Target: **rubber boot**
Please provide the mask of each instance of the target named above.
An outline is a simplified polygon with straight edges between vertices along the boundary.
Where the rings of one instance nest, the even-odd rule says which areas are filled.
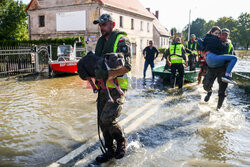
[[[113,147],[109,148],[108,148],[107,152],[103,154],[96,157],[96,162],[100,163],[104,163],[107,162],[115,156],[115,148]]]
[[[116,159],[120,159],[123,158],[126,152],[126,144],[127,142],[125,138],[123,142],[117,142],[117,148],[115,157]]]
[[[225,96],[219,96],[218,100],[217,109],[217,110],[221,108],[225,98]]]
[[[208,92],[204,99],[205,102],[208,102],[212,93],[213,92]]]

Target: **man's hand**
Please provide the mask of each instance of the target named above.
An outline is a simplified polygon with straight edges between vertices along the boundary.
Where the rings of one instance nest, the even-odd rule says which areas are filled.
[[[167,62],[170,67],[171,67],[171,62]]]
[[[185,61],[185,67],[188,67],[187,61]]]

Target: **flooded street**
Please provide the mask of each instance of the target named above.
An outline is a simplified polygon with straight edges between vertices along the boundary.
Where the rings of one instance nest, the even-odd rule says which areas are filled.
[[[222,167],[227,166],[250,166],[250,94],[238,87],[230,85],[228,89],[228,96],[224,103],[223,107],[220,111],[216,111],[218,96],[218,85],[216,81],[209,103],[204,103],[205,92],[202,86],[195,83],[187,83],[183,91],[168,90],[168,86],[163,87],[158,79],[152,82],[150,69],[147,73],[147,79],[143,82],[142,75],[144,61],[142,57],[138,56],[133,58],[133,66],[132,73],[134,81],[133,88],[127,92],[125,105],[122,114],[119,119],[123,125],[128,141],[128,154],[122,160],[114,160],[102,166],[141,167],[160,167],[167,166],[171,167],[212,166]],[[92,138],[97,135],[96,114],[96,96],[91,89],[86,88],[86,82],[81,80],[78,75],[64,77],[48,78],[39,77],[34,79],[0,79],[0,152],[0,166],[46,166],[56,161],[79,146],[90,143],[97,145],[86,150],[82,158],[76,159],[74,166],[90,166],[96,155],[101,153],[98,144],[98,140]],[[245,57],[238,62],[235,70],[250,71],[250,59]],[[159,62],[161,56],[155,66],[165,63]]]

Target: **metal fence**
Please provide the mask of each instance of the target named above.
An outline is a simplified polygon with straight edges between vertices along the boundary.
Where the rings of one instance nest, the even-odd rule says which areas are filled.
[[[0,47],[0,77],[4,77],[12,75],[16,75],[22,73],[33,73],[35,69],[35,65],[34,58],[35,60],[34,54],[32,50],[32,47],[26,46],[18,46],[14,47]]]
[[[35,73],[46,72],[48,71],[48,67],[49,51],[50,46],[35,46],[37,45],[30,46],[26,46],[22,45],[24,46],[15,46],[7,47],[9,46],[1,47],[0,45],[0,77],[6,77],[20,74],[31,73]]]

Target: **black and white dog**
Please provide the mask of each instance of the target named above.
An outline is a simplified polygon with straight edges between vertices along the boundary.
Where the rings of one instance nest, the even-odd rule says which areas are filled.
[[[98,88],[99,89],[106,89],[108,94],[109,100],[109,102],[114,102],[114,101],[110,94],[109,89],[107,86],[107,79],[105,80],[98,80],[97,85],[98,86],[96,86],[91,78],[95,78],[95,71],[97,68],[101,68],[103,70],[107,70],[107,71],[120,69],[124,66],[125,62],[124,57],[122,53],[109,53],[104,55],[104,58],[96,56],[96,55],[91,52],[89,52],[86,56],[79,60],[77,67],[79,76],[84,80],[88,80],[90,84],[93,89],[94,93],[96,93]],[[124,95],[124,93],[120,87],[116,78],[110,80],[115,86],[120,95]]]

